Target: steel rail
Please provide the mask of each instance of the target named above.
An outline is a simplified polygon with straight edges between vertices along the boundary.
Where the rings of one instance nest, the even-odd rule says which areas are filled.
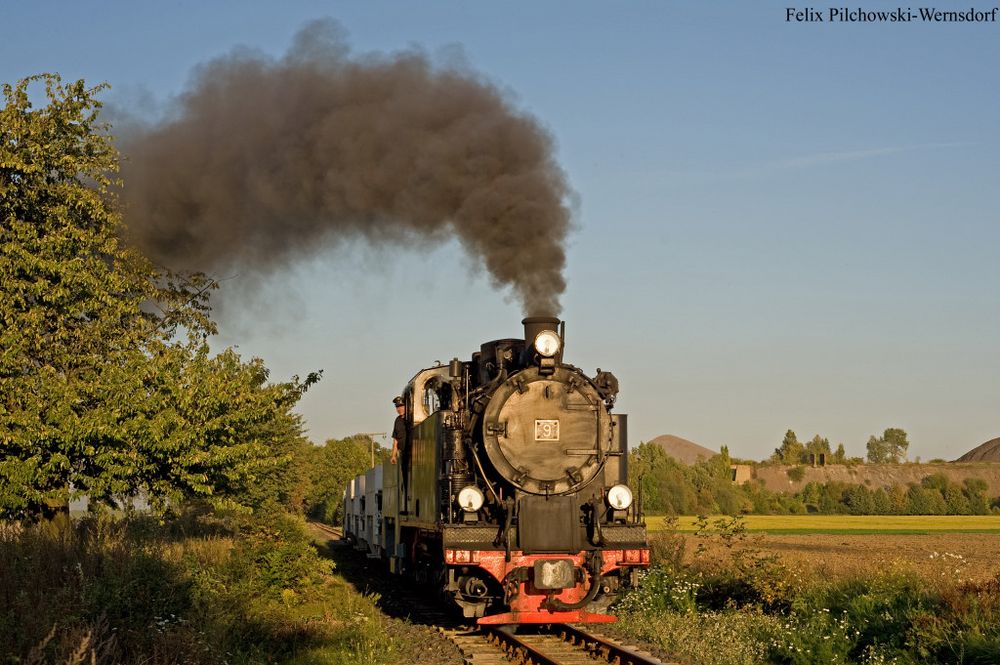
[[[558,627],[557,631],[563,639],[571,644],[578,645],[594,655],[598,655],[603,659],[616,665],[670,665],[650,654],[638,650],[601,636],[583,630],[576,626],[563,624]]]
[[[567,665],[564,661],[557,660],[539,649],[523,636],[519,636],[500,628],[485,630],[488,640],[502,649],[509,660],[520,665]]]
[[[439,632],[456,646],[462,654],[464,665],[509,665],[510,661],[501,646],[489,639],[488,635],[478,628],[464,627],[447,628],[439,627]]]
[[[516,634],[498,628],[487,631],[490,641],[502,647],[511,661],[520,665],[593,665],[596,659],[617,665],[669,665],[652,655],[621,644],[616,641],[584,631],[572,625],[554,624],[548,632],[533,634]]]

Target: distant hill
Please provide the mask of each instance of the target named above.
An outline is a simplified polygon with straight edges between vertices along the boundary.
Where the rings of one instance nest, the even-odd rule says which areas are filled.
[[[683,464],[691,465],[710,458],[719,453],[705,447],[677,436],[667,434],[654,438],[649,442],[659,446],[669,455]]]
[[[984,443],[968,452],[956,460],[958,462],[1000,462],[1000,436]]]

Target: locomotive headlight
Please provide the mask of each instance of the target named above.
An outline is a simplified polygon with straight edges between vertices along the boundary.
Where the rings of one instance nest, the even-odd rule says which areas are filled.
[[[535,349],[542,357],[551,357],[556,355],[559,351],[561,344],[561,340],[556,332],[548,330],[544,330],[535,337],[534,344]]]
[[[610,507],[616,510],[625,510],[629,508],[633,500],[632,491],[625,485],[619,484],[611,487],[607,493],[607,501]]]
[[[469,485],[463,488],[458,494],[458,502],[463,511],[470,512],[476,512],[481,508],[484,502],[484,496],[481,490],[477,487]]]

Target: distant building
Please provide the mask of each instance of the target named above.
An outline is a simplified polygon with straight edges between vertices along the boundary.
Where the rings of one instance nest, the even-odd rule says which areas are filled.
[[[751,465],[741,464],[734,464],[730,465],[732,481],[736,484],[743,484],[743,483],[751,480],[753,475],[753,468]]]
[[[825,466],[827,462],[826,453],[809,453],[809,462],[813,467],[820,466]]]

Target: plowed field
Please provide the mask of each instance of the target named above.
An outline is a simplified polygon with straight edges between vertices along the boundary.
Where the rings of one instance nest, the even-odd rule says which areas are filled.
[[[783,562],[811,577],[835,578],[896,568],[909,568],[926,577],[951,581],[989,578],[1000,574],[1000,516],[871,516],[810,515],[806,516],[746,516],[743,521],[747,529],[747,535],[737,542],[737,547],[754,549],[779,556]],[[680,538],[684,542],[684,560],[691,561],[701,544],[706,557],[725,559],[729,552],[718,536],[698,536],[693,533],[695,518],[681,517],[674,532],[666,530],[662,518],[649,518],[651,538]]]

